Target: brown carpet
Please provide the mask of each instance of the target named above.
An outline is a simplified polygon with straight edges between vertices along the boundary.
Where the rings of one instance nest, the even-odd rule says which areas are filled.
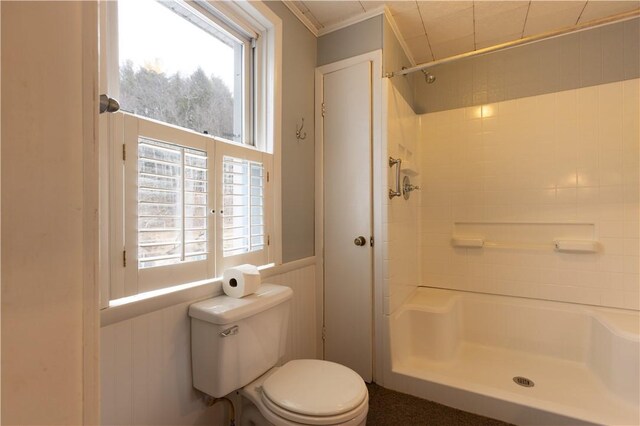
[[[433,402],[405,394],[386,389],[373,383],[367,385],[369,393],[369,409],[367,421],[367,426],[415,426],[428,425],[447,426],[451,425],[462,426],[503,426],[508,424],[501,421],[459,410]]]

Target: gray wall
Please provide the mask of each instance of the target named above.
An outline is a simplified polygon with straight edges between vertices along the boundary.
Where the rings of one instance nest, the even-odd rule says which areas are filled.
[[[314,143],[314,77],[317,47],[316,37],[280,2],[266,2],[267,6],[275,12],[283,21],[282,120],[282,247],[283,263],[314,255],[315,170]],[[295,136],[296,124],[300,124],[303,117],[305,122],[306,139],[298,142]]]
[[[420,77],[415,80],[415,99],[414,108],[418,114],[489,103],[590,86],[639,77],[640,73],[640,19],[633,19],[555,38],[528,45],[434,67],[430,71],[438,78],[435,83],[428,85]]]
[[[319,66],[331,63],[372,51],[383,48],[383,17],[379,15],[369,19],[319,37],[318,44],[317,65]]]
[[[411,67],[412,64],[406,55],[400,43],[386,17],[383,20],[383,74],[400,70],[404,67]],[[414,92],[413,88],[415,84],[415,79],[422,74],[413,73],[408,75],[394,78],[391,79],[391,82],[409,105],[414,105]]]

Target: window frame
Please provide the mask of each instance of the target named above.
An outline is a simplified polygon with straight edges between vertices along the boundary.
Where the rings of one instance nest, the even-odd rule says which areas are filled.
[[[229,38],[243,46],[241,54],[234,48],[234,68],[243,70],[234,80],[233,94],[240,93],[242,102],[234,102],[233,128],[235,132],[240,129],[241,137],[239,141],[214,135],[216,138],[238,144],[253,146],[260,148],[260,138],[257,133],[255,104],[258,98],[256,91],[260,77],[264,73],[265,61],[257,61],[257,52],[264,46],[256,41],[261,38],[261,33],[246,22],[233,22],[243,18],[237,16],[231,17],[225,15],[215,3],[203,0],[197,1],[172,0],[183,13],[170,7],[165,6],[178,16],[201,28],[204,26],[217,27]],[[118,42],[119,38],[118,19],[118,1],[109,1],[106,10],[107,19],[105,23],[107,33],[105,46],[110,58],[116,58],[107,65],[109,93],[118,100],[120,96],[120,70]],[[186,16],[190,14],[195,16],[197,20],[208,21],[208,25],[199,25]]]
[[[210,138],[213,145],[223,144],[244,150],[259,152],[263,157],[263,163],[271,178],[265,189],[265,225],[270,238],[266,263],[281,264],[281,249],[280,156],[281,118],[282,20],[262,2],[211,2],[202,0],[197,2],[187,1],[192,7],[198,9],[205,5],[218,11],[246,31],[255,29],[257,36],[251,50],[243,49],[247,54],[251,52],[255,69],[250,102],[245,102],[245,113],[253,117],[252,125],[253,146],[194,133],[198,136]],[[100,261],[99,265],[100,287],[100,304],[102,309],[108,308],[113,300],[122,299],[112,305],[117,306],[150,297],[153,291],[142,295],[137,286],[125,285],[125,272],[121,266],[124,235],[124,167],[122,161],[122,144],[113,143],[114,135],[122,134],[125,120],[117,114],[102,114],[99,121],[100,179]],[[119,73],[116,2],[100,1],[99,92],[118,98]],[[216,225],[209,229],[214,246],[210,251],[218,263]],[[187,285],[205,285],[218,279],[209,274],[211,278],[204,281],[179,283],[175,288],[179,289]],[[134,265],[137,272],[137,260],[129,256],[127,265]],[[209,181],[213,186],[210,194],[214,196],[217,185],[210,176]],[[217,159],[215,149],[213,156],[209,156],[209,164],[214,164]],[[223,267],[220,263],[216,275],[221,275]],[[162,293],[174,291],[169,287],[162,289]],[[215,176],[218,171],[214,167],[211,176]],[[177,128],[181,131],[193,132],[187,129]]]

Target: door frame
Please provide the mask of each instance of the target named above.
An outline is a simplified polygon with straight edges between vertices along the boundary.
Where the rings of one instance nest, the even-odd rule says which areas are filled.
[[[382,379],[383,335],[382,323],[383,291],[383,274],[383,210],[384,202],[383,173],[387,170],[382,167],[386,141],[383,137],[382,85],[383,81],[382,50],[377,50],[317,67],[315,73],[315,222],[316,286],[316,322],[318,327],[316,347],[318,357],[323,359],[324,347],[323,333],[324,317],[324,202],[323,175],[324,135],[322,123],[322,104],[324,88],[323,81],[324,75],[342,69],[364,62],[372,62],[372,179],[372,215],[374,245],[373,249],[372,328],[373,338],[372,357],[373,361],[372,372],[373,380],[379,383]]]

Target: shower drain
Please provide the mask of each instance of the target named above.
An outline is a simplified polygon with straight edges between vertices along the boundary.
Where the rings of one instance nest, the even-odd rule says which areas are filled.
[[[536,384],[533,381],[525,377],[519,376],[515,376],[514,378],[513,376],[513,381],[517,384],[524,387],[532,387]]]

